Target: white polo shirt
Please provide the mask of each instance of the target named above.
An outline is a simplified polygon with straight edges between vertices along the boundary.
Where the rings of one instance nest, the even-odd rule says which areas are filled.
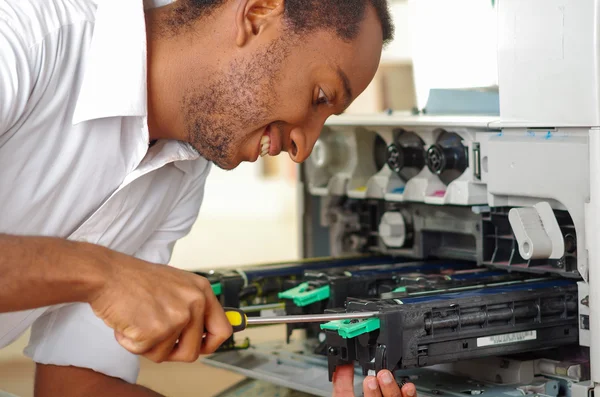
[[[94,243],[153,262],[168,263],[175,242],[188,233],[198,214],[210,165],[186,144],[175,141],[160,141],[149,149],[147,120],[146,61],[146,40],[143,0],[0,0],[0,232],[9,234],[55,236]],[[113,331],[95,316],[88,304],[71,304],[14,313],[0,314],[0,347],[7,346],[32,325],[32,335],[25,353],[38,363],[84,367],[134,383],[139,371],[138,357],[129,353],[116,342]]]

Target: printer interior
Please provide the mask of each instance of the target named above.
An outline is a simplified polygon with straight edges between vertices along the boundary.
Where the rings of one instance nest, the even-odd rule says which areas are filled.
[[[310,324],[289,324],[279,340],[259,345],[233,337],[204,362],[311,395],[331,396],[331,377],[339,365],[356,365],[356,393],[362,395],[361,377],[386,368],[394,372],[399,382],[414,382],[421,396],[481,394],[497,396],[533,395],[579,397],[591,396],[600,377],[598,334],[600,316],[594,314],[600,288],[597,284],[600,206],[600,61],[597,48],[598,1],[562,0],[498,0],[498,39],[499,115],[404,114],[346,115],[329,119],[309,159],[300,168],[302,261],[205,272],[224,306],[259,308],[248,315],[301,314],[378,311],[378,318]],[[547,36],[542,44],[540,31],[556,30],[561,32]]]

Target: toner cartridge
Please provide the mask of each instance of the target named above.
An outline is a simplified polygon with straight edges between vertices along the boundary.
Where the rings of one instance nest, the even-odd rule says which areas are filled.
[[[471,273],[484,273],[486,268],[478,267],[472,262],[445,261],[425,262],[420,262],[403,263],[378,265],[376,266],[367,264],[341,269],[335,269],[324,271],[307,271],[301,280],[288,281],[284,285],[295,286],[278,294],[279,298],[284,300],[286,314],[294,315],[323,313],[324,309],[342,307],[348,297],[361,298],[376,297],[385,292],[393,292],[406,285],[424,283],[427,278],[432,284],[437,280],[444,280],[460,272]],[[309,336],[314,336],[319,333],[319,326],[314,324],[287,324],[287,341],[295,329],[306,329]]]
[[[343,306],[347,298],[367,298],[389,296],[400,297],[459,288],[474,288],[488,283],[524,280],[526,276],[516,273],[511,274],[499,271],[490,271],[483,267],[475,267],[471,262],[415,262],[401,266],[366,266],[342,271],[336,270],[325,272],[307,272],[299,285],[278,295],[285,300],[286,314],[319,314],[325,310]],[[320,326],[313,324],[287,324],[287,341],[295,329],[306,329],[312,337],[320,332]]]
[[[325,330],[330,378],[338,365],[358,362],[366,375],[370,371],[406,369],[487,356],[511,354],[578,343],[577,286],[575,282],[563,279],[532,282],[524,282],[507,286],[489,287],[477,290],[391,300],[363,299],[349,299],[346,308],[348,312],[373,311],[381,313],[379,317],[370,319],[332,322],[320,325]]]

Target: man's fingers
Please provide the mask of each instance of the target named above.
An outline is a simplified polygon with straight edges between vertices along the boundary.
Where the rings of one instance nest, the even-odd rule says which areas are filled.
[[[354,397],[354,367],[351,363],[350,365],[339,366],[337,367],[333,376],[333,397]]]
[[[210,354],[217,350],[232,334],[233,332],[232,326],[226,316],[222,307],[212,292],[206,294],[206,304],[204,310],[204,325],[206,334],[200,352],[202,354]]]
[[[364,379],[363,384],[363,393],[365,397],[382,397],[381,390],[380,390],[377,378],[373,376],[368,376]]]
[[[390,371],[386,370],[381,370],[377,375],[378,382],[384,397],[402,397],[401,390],[395,379],[393,375]]]
[[[408,383],[404,385],[401,390],[402,394],[403,397],[415,397],[416,395],[417,394],[415,385],[411,383]]]
[[[117,341],[120,345],[130,352],[134,354],[142,354],[148,351],[149,349],[148,347],[127,337],[121,333],[115,330],[114,334]]]
[[[179,333],[176,333],[159,343],[150,350],[142,355],[155,363],[160,363],[166,360],[173,350],[179,338]]]
[[[197,305],[192,313],[192,318],[190,322],[183,331],[179,338],[178,344],[171,354],[167,357],[166,361],[183,362],[195,362],[198,358],[200,354],[203,342],[204,319],[203,316],[204,312],[203,307]]]

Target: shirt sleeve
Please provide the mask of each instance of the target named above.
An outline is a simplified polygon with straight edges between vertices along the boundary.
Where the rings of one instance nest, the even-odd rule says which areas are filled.
[[[139,374],[139,357],[129,352],[118,344],[114,336],[114,331],[95,316],[89,304],[78,303],[64,306],[48,311],[33,324],[29,343],[24,353],[38,363],[65,366],[73,366],[91,369],[97,372],[135,384]],[[210,164],[206,163],[205,168],[184,192],[167,217],[135,254],[138,258],[156,263],[168,264],[176,241],[188,234],[198,215],[204,195],[205,180],[210,170]]]
[[[29,51],[26,43],[11,26],[9,18],[4,15],[0,6],[0,138],[11,128],[24,113],[33,84],[30,62],[28,55]]]

